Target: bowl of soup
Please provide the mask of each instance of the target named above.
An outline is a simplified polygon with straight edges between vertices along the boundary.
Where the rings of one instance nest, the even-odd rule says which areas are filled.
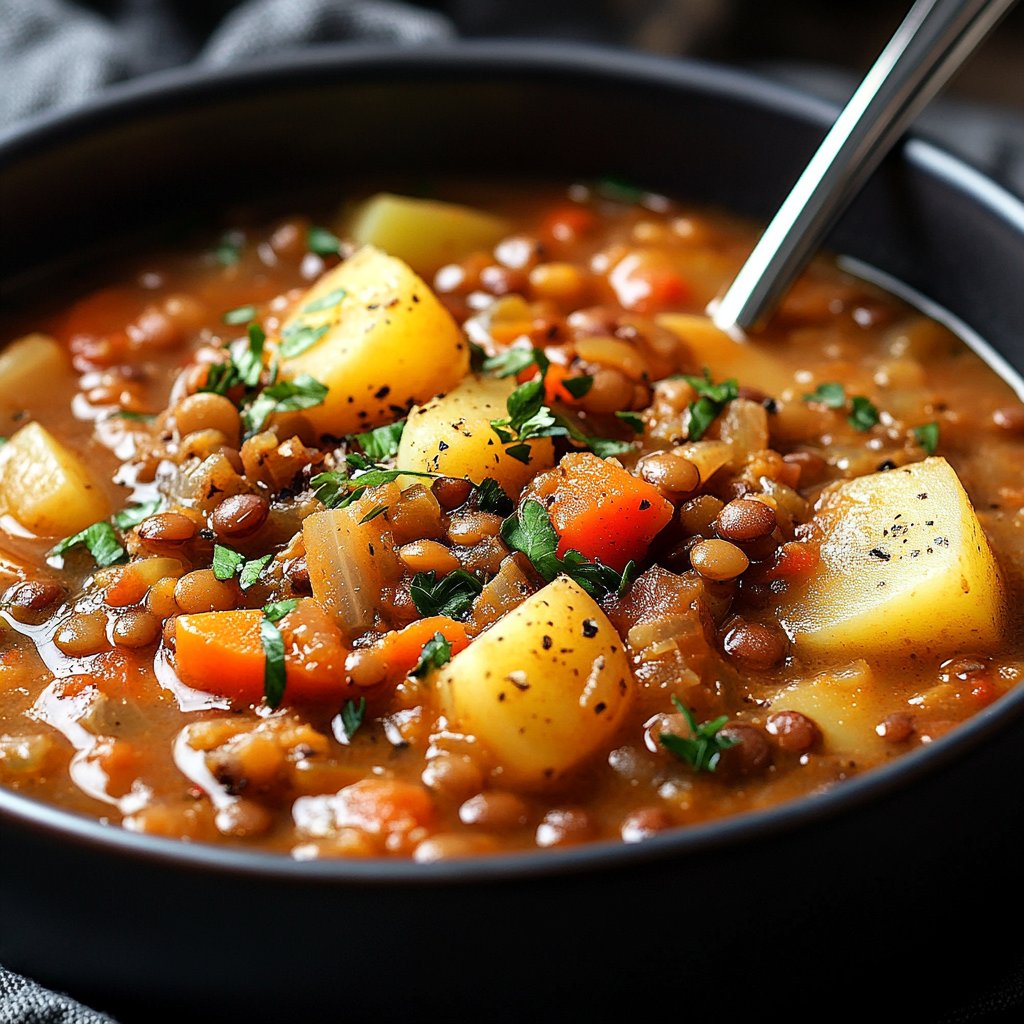
[[[735,339],[707,316],[832,116],[827,106],[732,71],[597,51],[473,45],[409,55],[331,51],[252,71],[168,77],[30,126],[4,140],[5,296],[0,363],[0,809],[5,829],[3,962],[128,1014],[203,1005],[250,1019],[341,1008],[505,1019],[660,1005],[782,1008],[796,992],[871,1007],[881,988],[918,1013],[951,1007],[1001,961],[959,931],[981,905],[1013,906],[1004,873],[1018,856],[1024,578],[1022,349],[1024,224],[1020,203],[951,157],[917,141],[883,167],[761,333]],[[760,982],[744,995],[727,985],[754,957]],[[937,987],[954,965],[956,993]]]

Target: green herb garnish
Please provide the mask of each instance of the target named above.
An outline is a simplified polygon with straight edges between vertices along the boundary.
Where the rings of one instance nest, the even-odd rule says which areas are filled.
[[[848,422],[857,430],[863,432],[869,430],[879,422],[879,412],[876,406],[867,398],[863,396],[858,395],[850,397],[851,411],[847,418]]]
[[[426,472],[386,468],[377,465],[357,453],[350,453],[345,457],[348,465],[359,471],[359,476],[350,476],[346,468],[325,471],[311,478],[310,484],[316,497],[328,508],[343,508],[351,504],[363,495],[368,488],[383,485],[404,476],[410,476],[430,478],[436,474]]]
[[[229,232],[223,235],[214,251],[214,255],[218,263],[225,267],[232,266],[238,263],[241,257],[242,237],[238,232]]]
[[[244,305],[225,312],[222,316],[222,322],[228,325],[238,325],[245,324],[253,320],[256,315],[256,307],[252,305]]]
[[[507,516],[511,513],[514,507],[512,500],[494,478],[486,478],[476,487],[478,508],[482,511]]]
[[[612,175],[600,177],[596,184],[597,191],[604,197],[613,201],[631,205],[639,204],[646,194],[644,190],[624,178]]]
[[[718,384],[714,384],[709,370],[705,366],[702,377],[684,375],[684,379],[696,390],[699,397],[689,404],[688,440],[700,440],[728,402],[738,398],[738,381],[734,378],[730,378]]]
[[[844,409],[846,404],[846,395],[844,386],[837,382],[823,382],[816,387],[815,391],[804,395],[804,401],[822,404],[833,409]]]
[[[354,440],[361,446],[367,457],[377,462],[392,458],[397,454],[400,442],[405,426],[405,419],[395,423],[379,427],[367,432],[354,435]]]
[[[413,677],[421,678],[425,676],[433,669],[441,668],[451,660],[451,645],[441,632],[436,632],[432,638],[424,645],[417,663],[410,673]]]
[[[388,505],[382,504],[374,508],[359,520],[359,524],[368,523],[388,511]]]
[[[311,226],[307,234],[307,246],[309,251],[321,256],[337,255],[340,251],[341,241],[334,233],[324,227]]]
[[[509,546],[524,553],[543,578],[550,583],[560,574],[567,575],[595,598],[624,593],[634,578],[636,566],[631,560],[621,573],[601,562],[589,559],[576,550],[568,550],[563,558],[557,555],[559,539],[546,510],[538,500],[528,500],[521,506],[518,515],[512,515],[502,523],[501,536]]]
[[[162,499],[157,498],[149,501],[131,505],[113,515],[112,520],[115,526],[122,530],[127,530],[138,525],[158,511],[162,504]]]
[[[265,657],[264,676],[264,698],[268,706],[272,708],[278,707],[283,699],[286,681],[285,653],[283,637],[276,623],[296,608],[298,602],[294,598],[265,605],[263,609],[263,617],[260,623],[260,637]]]
[[[226,581],[233,578],[245,559],[242,554],[222,545],[216,544],[214,548],[212,560],[212,570],[216,579],[220,581]]]
[[[475,598],[482,591],[482,583],[474,576],[462,569],[458,569],[437,580],[435,571],[419,572],[412,578],[410,592],[414,605],[422,616],[442,615],[455,619],[462,619],[468,612]]]
[[[315,327],[304,325],[293,325],[283,332],[279,349],[281,356],[287,359],[294,358],[317,343],[329,329],[329,325],[325,324]]]
[[[542,375],[546,372],[549,362],[542,350],[524,346],[513,346],[495,356],[484,359],[482,366],[484,371],[500,378],[516,375],[532,365],[536,365],[540,370]]]
[[[260,431],[271,414],[282,412],[302,410],[322,404],[328,392],[327,387],[307,374],[301,374],[293,380],[280,380],[268,386],[247,406],[242,411],[242,419],[248,434],[252,435]]]
[[[639,414],[631,411],[616,411],[615,416],[621,420],[636,434],[643,434],[645,427],[643,419]]]
[[[566,378],[560,381],[560,386],[564,387],[574,398],[580,398],[586,395],[593,385],[593,377],[588,375],[582,375],[576,377]]]
[[[916,443],[929,455],[933,455],[937,449],[940,435],[940,428],[938,422],[933,421],[914,428],[912,432]]]
[[[114,412],[112,415],[118,418],[131,421],[148,422],[155,421],[156,415],[151,413],[143,413],[130,410],[121,409]]]
[[[363,723],[366,709],[366,697],[360,697],[358,701],[350,699],[345,702],[339,714],[343,734],[346,740],[350,742]]]
[[[126,554],[112,525],[105,520],[93,524],[78,533],[63,539],[49,552],[49,556],[61,556],[72,548],[81,545],[88,550],[98,567],[106,567],[122,559]]]
[[[247,560],[242,567],[239,577],[239,585],[243,591],[247,590],[257,582],[263,570],[269,563],[274,555],[267,554],[253,560]]]
[[[724,715],[698,725],[691,710],[682,703],[677,697],[673,696],[672,701],[677,710],[685,717],[691,733],[691,737],[683,737],[669,733],[660,733],[659,739],[663,746],[679,759],[697,771],[715,772],[722,752],[736,745],[738,740],[721,736],[720,731],[727,723],[729,717]]]
[[[303,314],[326,311],[339,305],[347,295],[347,291],[343,288],[337,288],[327,293],[319,298],[308,303],[301,308],[300,312]]]

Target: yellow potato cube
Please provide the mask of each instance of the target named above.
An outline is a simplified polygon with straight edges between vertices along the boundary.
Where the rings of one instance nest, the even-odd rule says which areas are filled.
[[[515,497],[535,474],[554,465],[554,448],[550,438],[529,440],[530,458],[525,464],[509,455],[490,422],[507,416],[507,399],[516,386],[514,380],[469,376],[451,391],[413,410],[408,419],[398,450],[397,463],[403,469],[439,473],[448,476],[466,478],[478,484],[488,477],[494,478],[510,496]]]
[[[438,693],[454,728],[475,736],[492,758],[492,764],[503,785],[525,789],[540,788],[556,780],[584,761],[613,736],[635,691],[629,661],[617,632],[596,602],[572,580],[560,576],[490,627],[442,669],[437,678]]]
[[[427,199],[420,199],[385,193],[380,193],[363,202],[353,215],[348,232],[357,243],[372,245],[405,261],[419,274],[430,275],[446,263],[455,262],[478,250],[490,250],[510,229],[510,223],[503,218],[462,205]]]
[[[306,373],[329,388],[324,403],[303,411],[303,415],[320,433],[341,436],[398,420],[410,407],[454,386],[468,371],[469,349],[458,325],[425,283],[406,264],[371,247],[365,247],[319,279],[299,303],[295,313],[282,325],[282,375],[290,379]]]
[[[62,537],[76,533],[109,515],[111,507],[101,485],[82,460],[54,438],[45,428],[36,423],[29,423],[14,434],[6,445],[0,447],[0,509],[9,513],[31,532],[44,537]]]
[[[968,498],[953,469],[944,459],[933,457],[912,465],[851,480],[827,490],[816,511],[814,524],[822,537],[820,566],[810,578],[792,589],[784,598],[780,619],[801,653],[904,654],[922,648],[937,656],[958,651],[987,649],[1000,639],[1003,620],[1003,594],[995,559]]]

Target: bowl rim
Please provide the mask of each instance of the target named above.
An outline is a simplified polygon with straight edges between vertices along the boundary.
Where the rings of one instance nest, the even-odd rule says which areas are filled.
[[[424,863],[394,858],[297,860],[286,853],[258,852],[241,847],[140,834],[0,787],[0,825],[20,828],[45,841],[72,842],[95,853],[136,858],[166,869],[211,872],[304,884],[414,885],[489,883],[540,876],[550,878],[703,855],[742,846],[828,822],[863,805],[907,789],[927,775],[936,774],[1024,716],[1024,684],[1007,693],[938,740],[817,793],[794,798],[776,806],[673,829],[634,844],[608,839],[562,850],[533,850]],[[241,67],[172,69],[113,86],[77,107],[39,115],[0,134],[0,168],[115,124],[201,103],[320,81],[383,78],[512,76],[522,78],[599,79],[633,88],[646,85],[664,89],[695,90],[808,122],[825,132],[839,108],[835,104],[748,71],[692,59],[668,58],[612,47],[539,41],[479,41],[471,40],[404,49],[355,43],[324,44]],[[961,192],[1024,237],[1024,202],[979,170],[930,142],[911,137],[902,146],[902,161]]]

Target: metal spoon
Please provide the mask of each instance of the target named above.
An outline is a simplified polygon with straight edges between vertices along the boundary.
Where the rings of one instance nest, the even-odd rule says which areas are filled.
[[[760,326],[822,242],[826,233],[913,119],[936,94],[1017,0],[917,0],[822,142],[723,297],[708,308],[715,325],[733,334]]]

